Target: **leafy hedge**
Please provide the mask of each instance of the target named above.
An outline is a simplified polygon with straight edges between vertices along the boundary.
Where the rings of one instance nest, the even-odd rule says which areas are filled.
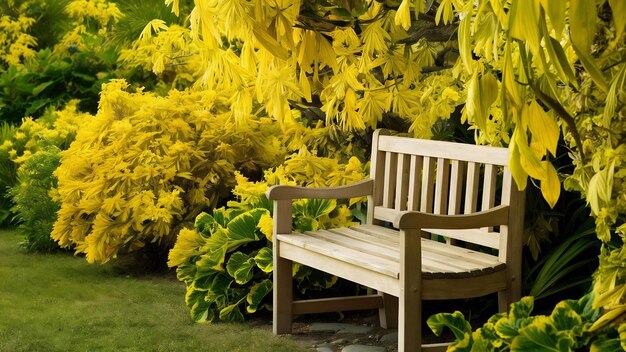
[[[593,299],[592,294],[588,294],[577,300],[567,300],[559,302],[554,308],[550,315],[531,315],[534,305],[534,300],[532,296],[525,297],[511,305],[509,312],[499,313],[491,317],[484,325],[473,332],[469,323],[460,312],[435,314],[428,319],[428,326],[439,336],[445,327],[449,328],[457,339],[447,350],[449,351],[575,351],[588,348],[592,351],[613,351],[626,350],[626,323],[616,327],[605,327],[601,315],[601,309],[593,308]]]
[[[233,192],[240,200],[229,202],[228,207],[214,210],[211,214],[203,213],[196,220],[194,230],[184,229],[180,234],[176,244],[169,254],[169,265],[177,268],[177,277],[187,285],[186,303],[194,320],[199,322],[220,320],[225,321],[243,320],[245,313],[251,314],[269,306],[266,296],[272,289],[271,275],[272,271],[272,203],[262,193],[272,184],[309,184],[325,180],[325,186],[343,184],[365,177],[362,165],[355,157],[346,164],[341,164],[335,159],[317,157],[304,150],[288,158],[284,165],[266,173],[264,182],[250,182],[240,174]],[[294,202],[293,210],[294,226],[299,232],[354,224],[350,204],[356,209],[363,199],[355,199],[347,203],[339,203],[335,200],[299,200]],[[294,263],[294,275],[297,287],[303,295],[312,290],[328,289],[336,283],[337,278]],[[331,176],[326,178],[321,175]]]
[[[238,170],[246,174],[254,174],[279,163],[284,153],[276,139],[278,130],[266,119],[252,119],[246,126],[238,126],[233,121],[227,100],[218,95],[205,92],[184,92],[172,91],[165,98],[140,91],[133,93],[125,91],[129,84],[122,80],[116,80],[103,86],[98,115],[78,131],[76,139],[69,149],[62,154],[62,162],[56,173],[59,180],[59,194],[62,204],[51,236],[63,247],[74,247],[77,253],[84,253],[89,262],[106,262],[123,253],[139,249],[148,244],[155,244],[166,250],[171,247],[180,229],[191,225],[198,214],[209,207],[215,207],[227,196],[234,183],[234,172]]]

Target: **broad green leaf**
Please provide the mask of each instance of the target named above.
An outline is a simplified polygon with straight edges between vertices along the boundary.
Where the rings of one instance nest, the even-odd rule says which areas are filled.
[[[613,19],[615,23],[616,33],[616,39],[618,42],[626,27],[626,1],[622,0],[608,0],[613,14]]]
[[[247,283],[252,279],[253,275],[253,269],[255,266],[254,260],[247,255],[241,252],[237,252],[232,254],[226,265],[227,271],[235,280],[238,284],[243,285]]]
[[[192,318],[195,322],[205,322],[213,320],[213,313],[211,309],[211,303],[205,300],[206,292],[197,290],[191,287],[187,287],[185,299],[187,305],[190,309],[190,313]]]
[[[469,323],[461,312],[456,311],[453,313],[439,313],[431,316],[427,319],[427,323],[431,330],[439,337],[446,326],[451,330],[457,340],[462,340],[471,334],[472,329]]]
[[[578,86],[576,78],[573,71],[573,68],[567,59],[566,55],[559,41],[551,37],[546,25],[543,21],[541,27],[543,34],[545,47],[551,62],[563,82],[570,83],[576,87]]]
[[[569,16],[570,26],[570,39],[575,48],[586,56],[588,55],[596,32],[596,2],[587,0],[570,0]]]
[[[55,83],[54,81],[48,81],[50,82],[45,82],[38,85],[34,88],[33,87],[32,94],[33,96],[37,96],[38,95],[49,86]]]
[[[269,273],[273,271],[273,255],[272,248],[268,247],[263,247],[257,254],[254,258],[256,264],[264,273]]]
[[[565,1],[542,0],[541,3],[544,10],[547,14],[554,29],[557,35],[557,39],[560,39],[563,33],[565,26],[565,22],[567,6],[567,2]]]
[[[599,337],[592,342],[589,351],[592,352],[600,352],[615,351],[626,350],[626,344],[620,345],[620,338],[608,338],[604,335],[600,335]]]
[[[201,233],[204,237],[208,237],[210,236],[210,232],[215,221],[214,217],[209,214],[202,212],[196,218],[195,222],[195,226],[199,233]]]
[[[219,320],[227,322],[239,322],[244,320],[244,317],[239,306],[245,299],[245,295],[243,298],[236,303],[229,305],[219,311]]]
[[[561,186],[559,178],[556,170],[550,162],[546,161],[540,162],[543,164],[546,170],[546,178],[543,180],[541,180],[541,191],[544,198],[547,201],[551,208],[554,208],[560,196]]]
[[[268,293],[272,291],[273,287],[272,280],[266,279],[256,284],[250,288],[250,291],[247,296],[247,301],[248,305],[246,309],[248,313],[253,313],[257,311],[258,307],[262,302]]]
[[[256,241],[260,239],[257,233],[257,225],[261,216],[267,213],[267,210],[263,209],[253,209],[253,210],[243,213],[233,218],[227,225],[228,233],[228,247],[229,251],[234,249],[243,244]]]
[[[565,307],[556,307],[553,311],[550,316],[554,323],[555,328],[558,330],[573,330],[575,329],[582,330],[582,325],[583,321],[580,315],[569,307]]]
[[[513,319],[520,319],[529,317],[531,312],[534,308],[534,297],[527,296],[520,299],[522,300],[512,303],[509,312],[509,317]]]
[[[570,39],[574,49],[582,64],[593,80],[605,93],[608,92],[608,86],[602,72],[594,62],[594,58],[591,56],[590,51],[596,31],[596,22],[597,14],[595,1],[581,0],[570,0],[569,16],[570,26]]]
[[[308,217],[315,219],[328,214],[334,210],[336,206],[336,200],[324,199],[307,199],[294,202],[293,207],[293,213],[295,217],[303,216]]]
[[[294,228],[298,231],[303,232],[310,231],[314,231],[318,229],[319,228],[319,224],[317,220],[308,216],[297,216],[294,222]]]
[[[522,113],[528,114],[529,129],[532,135],[533,140],[538,142],[554,156],[556,156],[556,151],[558,140],[559,140],[560,130],[556,121],[546,112],[543,109],[534,99],[527,108]]]
[[[210,289],[213,284],[215,279],[219,272],[215,270],[208,268],[204,268],[197,270],[197,271],[193,281],[190,286],[197,290],[206,291]]]
[[[511,351],[552,351],[556,352],[567,351],[571,351],[576,344],[574,339],[566,334],[559,334],[550,318],[543,316],[536,316],[530,324],[520,329],[518,336],[514,338],[511,344]]]

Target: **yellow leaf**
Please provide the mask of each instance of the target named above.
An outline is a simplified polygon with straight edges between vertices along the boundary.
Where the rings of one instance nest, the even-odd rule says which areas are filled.
[[[404,30],[408,30],[411,25],[411,15],[409,3],[412,1],[408,0],[402,0],[402,1],[394,17],[394,24],[397,26],[401,26]]]
[[[565,27],[565,21],[567,6],[567,1],[541,0],[541,4],[550,19],[552,26],[555,30],[558,39],[560,39],[562,35],[563,31]]]
[[[528,114],[528,125],[534,141],[538,142],[554,156],[556,156],[556,150],[560,132],[560,130],[555,120],[548,114],[544,111],[542,107],[538,105],[536,101],[532,101],[529,107],[521,112]]]
[[[516,144],[520,154],[520,163],[525,172],[530,176],[536,179],[543,180],[546,178],[546,172],[544,167],[542,167],[541,162],[534,154],[530,148],[527,141],[526,131],[520,130],[518,126],[514,131],[512,139],[514,140]]]
[[[257,22],[253,27],[253,32],[256,39],[258,43],[275,56],[283,60],[289,59],[289,52],[280,45],[277,40],[273,37],[261,26]]]
[[[473,72],[473,68],[472,64],[473,60],[472,55],[471,29],[472,13],[472,8],[470,5],[469,8],[464,14],[459,25],[458,33],[458,37],[459,53],[466,70],[469,74]]]
[[[524,170],[520,162],[521,156],[517,145],[515,139],[512,139],[511,143],[509,146],[509,160],[508,165],[512,175],[517,185],[519,190],[523,190],[526,188],[527,182],[528,173]]]
[[[540,185],[542,194],[545,200],[547,201],[551,208],[555,208],[554,207],[559,198],[561,189],[560,185],[560,181],[556,170],[552,164],[547,161],[543,161],[542,163],[546,169],[546,179],[542,180]]]
[[[538,23],[539,13],[539,4],[537,0],[513,0],[510,9],[509,19],[512,23],[510,26],[511,35],[515,38],[526,42],[529,46],[534,55],[538,56],[540,48],[540,36]]]

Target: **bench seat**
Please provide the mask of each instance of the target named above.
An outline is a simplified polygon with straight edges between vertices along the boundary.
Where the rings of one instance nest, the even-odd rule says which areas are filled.
[[[296,232],[285,235],[278,234],[279,242],[286,243],[335,259],[360,266],[379,273],[399,279],[400,263],[399,235],[397,230],[374,225],[362,225],[348,228],[333,229],[302,233]],[[505,270],[506,265],[500,262],[497,256],[479,252],[423,238],[422,243],[422,279],[463,278],[478,276]],[[285,251],[281,251],[283,256],[287,255]]]

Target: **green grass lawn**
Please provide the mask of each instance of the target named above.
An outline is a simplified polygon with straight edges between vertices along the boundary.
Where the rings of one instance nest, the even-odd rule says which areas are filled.
[[[26,253],[18,247],[20,236],[13,230],[0,230],[0,352],[25,351],[249,351],[305,351],[305,348],[286,338],[275,337],[266,329],[253,328],[248,324],[195,324],[190,319],[184,301],[184,285],[171,278],[153,276],[141,277],[131,277],[117,274],[110,266],[88,265],[84,259],[65,254],[49,255],[35,255]]]

